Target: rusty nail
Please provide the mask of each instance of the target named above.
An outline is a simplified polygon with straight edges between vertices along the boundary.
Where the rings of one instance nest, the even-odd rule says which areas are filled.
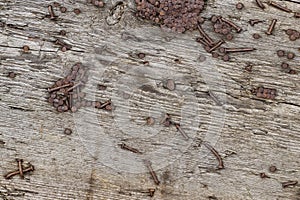
[[[24,45],[23,47],[23,51],[26,53],[28,53],[30,49],[28,45]]]
[[[156,174],[153,169],[151,165],[151,162],[147,160],[143,161],[145,162],[146,166],[148,169],[156,185],[159,185],[160,183],[160,181],[158,179]]]
[[[69,92],[74,89],[80,87],[78,86],[82,85],[82,82],[80,82],[67,89],[67,92]]]
[[[278,170],[277,169],[276,166],[270,166],[269,169],[270,172],[274,172]]]
[[[256,19],[250,19],[249,22],[250,25],[253,26],[256,24],[264,22],[262,20]]]
[[[200,33],[208,42],[209,44],[210,45],[214,43],[212,39],[208,36],[199,24],[197,25],[199,26],[197,26]]]
[[[62,88],[68,87],[73,85],[73,83],[71,83],[57,87],[53,88],[48,88],[48,92],[52,92],[58,90]]]
[[[209,54],[210,53],[219,47],[226,42],[223,40],[221,40],[208,50]]]
[[[56,16],[55,16],[52,5],[50,5],[49,4],[48,9],[50,15],[50,19],[54,19],[58,17]]]
[[[215,156],[218,160],[219,163],[218,168],[219,169],[224,169],[224,166],[223,161],[221,157],[217,151],[209,144],[205,142],[204,143],[204,144]]]
[[[8,75],[9,78],[15,78],[16,76],[17,75],[13,72],[9,72]]]
[[[263,178],[271,178],[268,176],[264,173],[260,173],[260,177]]]
[[[141,152],[137,149],[129,146],[124,143],[123,143],[118,146],[122,147],[120,148],[123,149],[133,152],[133,153],[142,154],[142,152]]]
[[[283,182],[282,185],[283,189],[284,188],[291,186],[294,186],[298,184],[298,181],[286,181],[288,182]]]
[[[7,173],[9,174],[4,175],[5,180],[6,179],[9,179],[14,176],[21,173],[20,172],[18,169],[17,171],[11,172]],[[24,169],[23,172],[23,174],[28,173],[26,172],[34,171],[34,167],[35,166],[31,165],[29,167]]]
[[[106,106],[111,104],[111,100],[110,99],[104,103],[100,106],[98,107],[101,109],[105,108]]]
[[[16,159],[16,160],[18,163],[19,173],[22,179],[24,178],[23,167],[22,168],[23,159]]]
[[[189,138],[187,134],[182,130],[180,124],[178,123],[174,123],[177,130],[183,135],[186,140],[189,140]]]
[[[278,19],[273,19],[266,33],[267,35],[271,35],[275,27],[277,20]]]
[[[260,7],[261,9],[265,9],[265,7],[263,3],[259,0],[256,0],[256,2],[259,8]]]
[[[66,128],[65,127],[64,134],[69,135],[71,135],[72,134],[72,130],[70,128]]]
[[[285,7],[273,1],[270,1],[269,5],[274,7],[280,10],[287,12],[290,12],[288,13],[292,12],[292,10],[287,8],[288,7]]]
[[[225,48],[224,51],[225,49],[225,53],[232,53],[243,52],[247,52],[257,50],[254,48]]]
[[[241,32],[242,30],[242,28],[238,26],[234,23],[233,22],[222,17],[221,16],[221,20],[229,25],[235,29],[236,29],[237,33]]]

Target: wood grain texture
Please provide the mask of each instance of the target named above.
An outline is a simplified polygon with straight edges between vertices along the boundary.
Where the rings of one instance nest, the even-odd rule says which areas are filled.
[[[290,75],[281,70],[280,65],[285,59],[275,56],[278,49],[294,52],[297,57],[287,62],[295,69],[300,71],[299,41],[290,42],[284,31],[289,28],[300,30],[299,20],[286,13],[267,6],[265,10],[258,8],[254,1],[240,0],[246,7],[240,11],[235,9],[236,1],[208,1],[203,16],[208,19],[213,14],[225,16],[244,28],[241,34],[234,34],[234,39],[224,47],[256,47],[256,51],[249,53],[236,53],[228,63],[211,57],[195,40],[198,31],[176,34],[135,18],[134,12],[135,6],[132,0],[124,0],[124,8],[118,8],[121,19],[111,13],[118,0],[106,1],[105,8],[100,9],[82,0],[75,1],[69,0],[57,1],[69,10],[65,13],[60,13],[57,7],[53,9],[58,16],[56,22],[44,17],[48,13],[47,6],[54,2],[45,0],[0,0],[0,144],[1,160],[0,175],[17,169],[16,158],[22,158],[35,166],[36,170],[23,180],[17,176],[9,180],[0,177],[0,197],[14,199],[85,199],[90,200],[101,199],[155,199],[159,200],[208,199],[300,199],[300,186],[282,188],[281,183],[290,180],[300,181],[300,75]],[[104,101],[111,97],[114,107],[113,113],[82,108],[78,113],[58,113],[47,101],[47,89],[57,80],[65,76],[76,62],[81,62],[89,68],[89,84],[86,88],[87,98]],[[191,138],[187,143],[174,127],[165,127],[159,124],[159,119],[165,112],[170,113]],[[251,94],[251,89],[260,86],[276,89],[278,94],[275,100],[258,99]],[[224,159],[225,170],[216,170],[217,159],[202,145],[202,141],[209,141]],[[153,165],[161,184],[157,187],[141,162],[142,158],[152,159]],[[122,141],[141,150],[145,155],[139,157],[120,149],[117,145]],[[161,86],[161,81],[171,77],[176,83],[176,91],[168,91]],[[53,43],[59,38],[73,47],[64,53]],[[273,18],[278,19],[274,34],[270,36],[264,34]],[[216,41],[220,36],[213,33],[211,24],[207,21],[204,25],[205,31]],[[145,117],[155,116],[156,122],[153,127],[145,127]],[[249,19],[261,18],[264,22],[253,27],[248,24]],[[300,10],[300,4],[279,1],[296,11]],[[149,197],[146,191],[150,188],[157,188],[154,197]],[[98,83],[108,86],[106,91],[94,89]],[[64,128],[71,128],[74,134],[67,136],[63,134]],[[273,164],[279,169],[274,174],[267,170]],[[260,33],[262,38],[256,41],[252,38],[253,33]],[[23,44],[30,47],[29,53],[22,53]],[[147,56],[141,60],[135,55],[140,51]],[[13,79],[8,78],[7,74],[12,71],[18,75]],[[260,179],[260,172],[265,172],[270,178]],[[67,36],[59,36],[59,30],[66,30]],[[72,11],[79,7],[82,13],[77,15]],[[251,72],[244,69],[250,63],[253,67]],[[207,59],[201,63],[198,56],[203,56]],[[150,65],[145,65],[142,61],[148,61]]]

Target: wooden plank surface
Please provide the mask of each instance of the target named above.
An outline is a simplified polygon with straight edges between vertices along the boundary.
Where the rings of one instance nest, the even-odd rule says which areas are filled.
[[[55,22],[45,17],[48,12],[47,7],[54,1],[39,0],[0,0],[0,144],[1,160],[0,175],[18,169],[15,159],[22,158],[27,165],[29,161],[36,169],[23,180],[17,176],[9,180],[0,177],[0,197],[11,199],[161,199],[293,199],[300,199],[300,186],[283,188],[281,182],[300,181],[300,89],[299,74],[293,75],[282,72],[281,62],[286,61],[296,70],[300,71],[300,41],[290,41],[284,31],[289,28],[300,30],[299,19],[269,6],[264,10],[257,7],[254,1],[240,0],[246,7],[240,11],[235,9],[236,1],[208,1],[203,15],[207,20],[213,13],[230,19],[243,28],[242,33],[234,35],[234,39],[223,47],[255,47],[256,51],[249,53],[237,53],[227,62],[213,58],[195,40],[200,34],[196,31],[177,34],[138,19],[134,15],[135,1],[124,1],[124,9],[120,12],[121,20],[110,12],[119,1],[107,1],[104,8],[97,8],[83,0],[74,1],[68,0],[56,1],[67,8],[67,13],[62,13],[55,9],[58,18]],[[71,67],[79,61],[89,68],[89,79],[86,89],[87,99],[104,101],[111,98],[114,107],[113,112],[84,108],[75,113],[58,113],[47,101],[47,88],[70,72]],[[174,126],[164,127],[159,122],[164,113],[170,113],[190,137],[187,142]],[[255,97],[250,90],[259,86],[276,89],[278,94],[275,100],[266,100]],[[216,170],[217,161],[213,154],[203,145],[203,141],[209,142],[223,158],[225,169]],[[161,183],[156,187],[143,161],[149,159]],[[139,149],[145,154],[137,155],[118,148],[121,141]],[[296,57],[292,60],[277,57],[276,53],[279,49],[294,52]],[[176,88],[173,92],[163,88],[161,82],[167,79],[175,79]],[[63,53],[54,42],[59,37],[73,48]],[[268,37],[265,33],[272,19],[278,19],[274,34]],[[221,37],[213,32],[211,23],[207,21],[203,26],[206,32],[216,40]],[[300,11],[300,4],[278,1],[296,11]],[[155,118],[155,125],[145,126],[145,119],[150,116]],[[258,18],[265,21],[253,27],[247,21]],[[147,191],[151,188],[156,188],[154,196],[149,198]],[[74,132],[70,135],[63,134],[64,128],[71,128]],[[252,38],[252,33],[259,33],[262,37],[259,41]],[[141,51],[147,56],[141,60],[135,55]],[[97,83],[107,86],[106,90],[97,90]],[[22,51],[24,44],[31,48],[27,54]],[[273,173],[268,171],[273,164],[279,169]],[[7,76],[9,72],[16,72],[16,77],[12,79]],[[59,30],[66,30],[66,36],[59,36]],[[78,7],[81,12],[78,16],[72,11]],[[263,171],[271,178],[260,178]],[[252,64],[252,72],[244,69]]]

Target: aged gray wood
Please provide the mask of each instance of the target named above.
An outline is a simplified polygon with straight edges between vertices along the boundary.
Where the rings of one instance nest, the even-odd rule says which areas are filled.
[[[17,199],[151,199],[145,192],[150,188],[157,188],[153,199],[264,199],[300,199],[300,187],[282,188],[281,183],[290,180],[299,180],[300,174],[300,99],[299,75],[285,74],[280,68],[281,59],[276,56],[276,49],[296,52],[296,58],[288,63],[299,71],[299,41],[291,42],[283,31],[288,28],[300,29],[299,19],[293,18],[291,14],[268,7],[264,11],[257,7],[253,1],[242,1],[246,7],[241,12],[235,9],[235,1],[208,1],[203,16],[208,18],[213,14],[223,15],[243,27],[243,32],[235,35],[234,40],[223,45],[227,47],[255,47],[258,51],[233,55],[230,62],[212,59],[195,40],[198,35],[198,31],[176,34],[136,19],[133,13],[134,1],[125,1],[125,8],[121,12],[121,20],[117,21],[118,13],[111,15],[110,10],[118,1],[107,1],[105,8],[99,9],[83,1],[62,1],[58,2],[68,9],[67,13],[60,13],[56,7],[54,12],[59,16],[56,22],[46,18],[47,6],[54,1],[16,0],[0,0],[0,34],[0,142],[1,160],[0,175],[17,169],[16,158],[22,158],[35,166],[36,170],[23,180],[17,176],[8,181],[0,177],[0,196]],[[77,61],[89,67],[90,83],[86,90],[90,99],[106,100],[111,97],[115,108],[113,113],[84,109],[75,114],[67,113],[58,113],[47,102],[47,88],[60,78],[64,77]],[[149,174],[143,166],[140,158],[120,149],[117,144],[122,141],[139,149],[149,158],[148,152],[162,151],[152,157],[153,166],[161,182],[159,186],[155,185]],[[174,127],[167,128],[157,124],[163,112],[172,113],[174,121],[181,121],[182,127],[193,140],[186,142]],[[275,100],[261,100],[251,95],[251,89],[259,86],[277,89],[278,95]],[[224,159],[225,169],[216,171],[217,159],[202,145],[202,141],[210,141]],[[176,83],[176,91],[170,91],[163,88],[159,82],[171,77]],[[61,52],[54,42],[59,37],[72,46],[71,51]],[[264,34],[272,18],[279,19],[273,36],[268,36]],[[145,118],[150,115],[155,116],[156,122],[153,128],[145,127]],[[150,65],[144,65],[136,55],[139,51],[145,53]],[[263,19],[264,23],[251,27],[247,21],[254,18]],[[207,22],[204,28],[216,41],[219,37],[212,32],[211,25]],[[96,90],[94,86],[100,83],[107,85],[107,91]],[[73,129],[73,134],[69,136],[62,134],[65,127]],[[22,45],[27,45],[31,48],[28,54],[22,53]],[[299,11],[300,5],[286,2],[289,7]],[[274,174],[267,171],[273,164],[279,169]],[[252,39],[252,33],[260,33],[263,37],[258,40]],[[6,77],[11,70],[18,76],[13,79]],[[272,178],[261,179],[258,174],[264,172]],[[83,13],[76,15],[71,11],[79,7]],[[251,73],[244,69],[248,64],[254,65]],[[59,30],[68,31],[65,37],[58,35]],[[206,61],[199,62],[199,56],[206,56]],[[165,154],[164,148],[169,148],[169,154]],[[145,136],[158,133],[152,137]]]

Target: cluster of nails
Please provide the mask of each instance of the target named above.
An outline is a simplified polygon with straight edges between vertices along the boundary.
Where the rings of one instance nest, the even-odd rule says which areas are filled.
[[[97,0],[87,0],[87,3],[90,3],[97,7],[102,8],[104,7],[105,3],[104,2],[100,0],[101,1]]]
[[[289,37],[289,38],[291,41],[295,41],[300,38],[300,32],[296,30],[292,29],[288,29],[287,28],[286,33]]]
[[[168,28],[175,32],[183,33],[188,30],[195,30],[198,23],[202,23],[204,20],[199,15],[204,8],[204,4],[205,4],[204,0],[192,0],[194,1],[186,0],[135,0],[137,7],[137,11],[136,15],[141,18],[148,20],[150,20],[155,24],[159,25],[163,28]]]
[[[291,74],[297,74],[298,72],[290,67],[288,63],[284,62],[281,63],[281,68],[282,68],[284,72]],[[295,54],[291,52],[287,52],[287,53],[283,50],[278,50],[277,53],[278,57],[285,57],[286,55],[287,59],[293,59],[295,56]]]
[[[10,172],[5,175],[4,176],[5,179],[9,179],[14,176],[17,175],[21,175],[19,176],[23,179],[24,178],[24,174],[34,171],[34,166],[29,163],[29,166],[24,168],[23,167],[23,160],[21,159],[16,159],[18,166],[18,170],[11,172]]]
[[[256,97],[261,98],[274,100],[276,96],[277,92],[276,93],[276,89],[265,88],[261,86],[262,87],[259,87],[255,89],[252,90],[252,92],[255,96],[256,94]]]
[[[216,42],[207,35],[199,23],[198,26],[197,25],[200,35],[200,37],[196,38],[196,41],[202,44],[204,48],[207,52],[212,54],[212,57],[217,58],[221,57],[223,61],[229,61],[230,59],[229,53],[246,52],[257,50],[254,48],[224,48],[220,46],[226,43],[224,39],[228,40],[232,40],[233,39],[233,35],[231,33],[232,30],[234,30],[238,33],[240,33],[243,29],[231,21],[223,17],[213,15],[211,18],[212,23],[214,23],[214,31],[223,35],[226,37]],[[215,50],[219,50],[219,52],[215,52]]]
[[[48,89],[49,95],[48,101],[56,108],[58,112],[66,112],[70,110],[72,112],[76,112],[79,108],[84,107],[93,107],[99,109],[112,110],[111,100],[109,100],[103,103],[99,101],[92,101],[84,100],[85,95],[82,91],[87,81],[87,69],[80,63],[76,63],[72,68],[71,73],[64,78],[57,81],[53,86]]]
[[[231,33],[233,29],[233,27],[224,20],[225,19],[220,16],[217,16],[213,15],[210,20],[213,24],[214,32],[217,33],[224,35],[226,40],[231,41],[233,38],[233,34]],[[235,31],[241,31],[241,29],[240,28]]]
[[[300,17],[300,13],[299,12],[295,12],[290,9],[287,7],[277,3],[273,1],[269,1],[268,4],[268,5],[272,7],[288,13],[294,13],[294,17],[297,18],[299,18]],[[266,7],[264,3],[260,0],[255,0],[258,7],[264,10]]]
[[[59,3],[55,2],[54,1],[53,5],[48,5],[48,10],[49,14],[47,15],[46,16],[46,17],[51,19],[52,20],[57,20],[58,16],[56,15],[54,11],[54,7],[60,9],[58,10],[62,13],[66,13],[67,12],[67,8],[63,6],[62,7]],[[72,10],[74,11],[73,12],[77,15],[81,13],[81,10],[77,8],[76,8]]]

